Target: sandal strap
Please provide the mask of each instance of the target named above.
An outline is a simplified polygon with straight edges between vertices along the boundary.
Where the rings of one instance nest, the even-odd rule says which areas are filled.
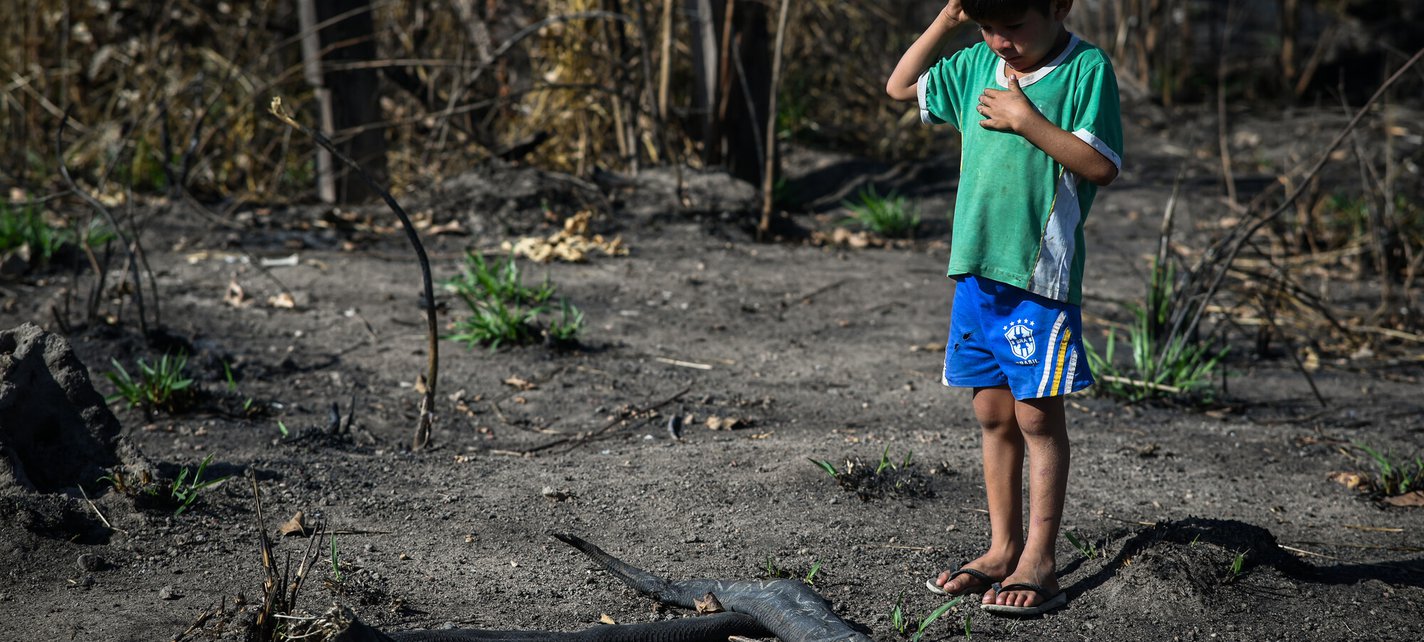
[[[995,580],[983,572],[976,569],[963,567],[951,573],[948,579],[951,580],[961,575],[967,575],[986,584],[992,584]]]
[[[995,584],[994,587],[996,594],[1006,591],[1027,590],[1035,592],[1044,598],[1050,598],[1058,593],[1051,594],[1040,585],[1029,583],[1015,583],[1006,585]]]

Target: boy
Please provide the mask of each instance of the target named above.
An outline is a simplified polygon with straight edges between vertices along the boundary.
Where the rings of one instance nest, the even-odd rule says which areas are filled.
[[[1070,459],[1062,396],[1093,383],[1082,349],[1080,311],[1083,256],[1083,224],[1098,187],[1112,182],[1120,172],[1122,141],[1117,85],[1106,53],[1068,33],[1063,24],[1073,0],[950,0],[931,25],[904,54],[887,83],[887,94],[900,101],[917,100],[925,123],[950,123],[962,133],[962,157],[948,273],[956,282],[944,372],[945,386],[973,387],[973,408],[981,427],[984,474],[992,541],[986,554],[954,571],[941,573],[926,581],[930,591],[954,595],[983,592],[982,609],[1003,615],[1034,615],[1063,606],[1067,600],[1056,580],[1056,548]],[[984,41],[944,59],[936,59],[957,28],[972,20]],[[1022,495],[1025,450],[1029,461],[1029,524],[1023,534]]]

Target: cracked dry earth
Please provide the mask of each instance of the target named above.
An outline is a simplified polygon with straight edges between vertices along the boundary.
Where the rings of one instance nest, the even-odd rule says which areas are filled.
[[[115,408],[126,436],[170,473],[212,455],[209,476],[233,475],[181,515],[143,509],[95,484],[93,508],[70,493],[8,496],[0,506],[0,640],[160,640],[180,635],[203,611],[262,593],[249,472],[263,489],[268,531],[298,511],[333,530],[342,578],[336,581],[327,540],[300,603],[314,614],[339,601],[382,630],[458,627],[566,630],[688,616],[654,607],[548,534],[574,532],[620,558],[667,578],[812,577],[837,614],[881,640],[907,639],[890,622],[896,603],[915,621],[945,602],[922,588],[925,577],[977,555],[987,540],[977,438],[967,392],[940,387],[939,374],[951,287],[944,277],[947,225],[936,214],[916,243],[893,249],[851,249],[796,242],[758,244],[726,217],[599,215],[594,224],[621,235],[631,255],[525,268],[531,279],[547,275],[587,317],[580,348],[515,347],[492,351],[442,341],[436,448],[409,453],[425,347],[416,268],[397,231],[324,225],[318,210],[292,209],[248,216],[234,231],[199,216],[157,212],[144,239],[161,288],[164,326],[194,349],[191,372],[215,401],[178,416]],[[1357,359],[1328,355],[1313,376],[1328,404],[1321,408],[1288,358],[1230,357],[1227,402],[1209,411],[1073,396],[1068,407],[1074,457],[1064,526],[1097,550],[1090,558],[1063,540],[1058,557],[1069,606],[1045,617],[1021,621],[989,617],[967,603],[953,607],[927,630],[928,639],[1418,640],[1424,630],[1424,510],[1383,506],[1328,479],[1333,471],[1369,471],[1367,462],[1347,456],[1352,442],[1417,453],[1424,439],[1423,363],[1402,343]],[[1179,164],[1189,163],[1181,229],[1207,232],[1222,214],[1210,170],[1159,129],[1132,125],[1128,169],[1118,184],[1102,193],[1090,224],[1090,318],[1125,318],[1115,302],[1139,296],[1161,213]],[[467,246],[492,251],[511,235],[433,197],[428,207],[435,225],[457,219],[480,234],[429,237],[436,279],[452,277]],[[108,361],[152,354],[129,330],[89,330],[68,337],[105,395]],[[912,474],[916,493],[890,486],[847,492],[807,458],[876,464],[885,455]],[[7,284],[2,326],[34,321],[54,329],[50,310],[64,277]],[[955,158],[919,165],[900,186],[930,214],[948,209]],[[846,158],[796,158],[800,180],[820,180]],[[334,404],[352,420],[348,437],[321,436]],[[300,556],[311,540],[284,536],[276,541],[278,561]],[[295,294],[292,310],[266,305],[279,283]],[[235,281],[254,303],[235,308],[222,298]],[[210,623],[186,639],[240,639]],[[268,412],[245,418],[232,400],[249,397]],[[511,214],[535,231],[548,222],[531,209]],[[806,227],[825,226],[825,208],[795,218]],[[258,259],[295,256],[295,264],[258,269]],[[447,297],[442,325],[462,312]],[[684,418],[680,440],[667,430],[674,416]],[[229,393],[222,363],[230,363],[237,391]]]

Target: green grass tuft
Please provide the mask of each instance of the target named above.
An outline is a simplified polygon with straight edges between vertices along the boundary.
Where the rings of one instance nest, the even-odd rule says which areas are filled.
[[[143,407],[147,409],[159,409],[171,412],[179,411],[193,399],[192,388],[193,380],[184,373],[188,358],[183,354],[172,355],[165,353],[156,364],[150,365],[141,357],[138,361],[138,378],[133,377],[116,359],[110,359],[114,369],[104,374],[116,388],[116,393],[106,398],[106,402],[126,401],[130,407]]]
[[[545,341],[557,347],[575,345],[584,324],[583,313],[565,300],[559,300],[557,317],[550,313],[550,303],[556,295],[556,288],[547,278],[537,287],[526,286],[513,255],[491,267],[480,254],[469,253],[461,274],[447,281],[444,286],[466,304],[471,315],[455,323],[455,332],[446,338],[464,342],[471,346],[484,345],[493,350],[505,344],[526,345]]]
[[[846,201],[842,204],[851,211],[851,219],[865,229],[887,238],[908,238],[912,237],[921,220],[919,214],[906,198],[893,192],[885,196],[880,196],[872,185],[859,191],[855,201]]]
[[[174,516],[180,515],[187,510],[197,501],[201,492],[211,487],[226,481],[229,477],[224,477],[212,480],[204,480],[203,475],[213,456],[209,454],[202,461],[192,476],[191,480],[187,479],[191,469],[185,466],[170,486],[169,490],[170,496],[177,505]]]
[[[1365,444],[1355,443],[1354,446],[1369,455],[1376,468],[1376,474],[1370,481],[1371,486],[1380,493],[1386,496],[1402,495],[1424,487],[1424,458],[1416,456],[1411,463],[1407,458],[1396,462],[1388,451],[1382,452]]]
[[[1127,304],[1134,320],[1128,332],[1131,353],[1128,365],[1119,365],[1116,353],[1117,334],[1115,329],[1109,331],[1104,352],[1100,354],[1087,340],[1083,341],[1090,368],[1099,378],[1098,390],[1105,394],[1135,402],[1153,398],[1176,397],[1194,398],[1211,401],[1213,375],[1228,351],[1226,347],[1218,347],[1211,342],[1171,335],[1166,327],[1173,311],[1174,299],[1174,270],[1169,266],[1164,269],[1154,264],[1146,305]]]

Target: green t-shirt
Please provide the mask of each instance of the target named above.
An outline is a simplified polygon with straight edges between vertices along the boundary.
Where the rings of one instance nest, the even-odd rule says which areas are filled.
[[[988,130],[979,124],[984,118],[976,111],[979,99],[985,88],[1006,89],[1005,63],[982,42],[938,61],[917,82],[922,121],[932,124],[950,123],[962,133],[961,170],[948,271],[950,275],[973,274],[1019,287],[1051,299],[1080,305],[1084,259],[1083,225],[1098,188],[1070,171],[1018,134]],[[1024,94],[1049,121],[1089,144],[1121,170],[1122,136],[1118,88],[1110,61],[1102,50],[1074,36],[1059,56],[1035,72],[1019,77]]]

